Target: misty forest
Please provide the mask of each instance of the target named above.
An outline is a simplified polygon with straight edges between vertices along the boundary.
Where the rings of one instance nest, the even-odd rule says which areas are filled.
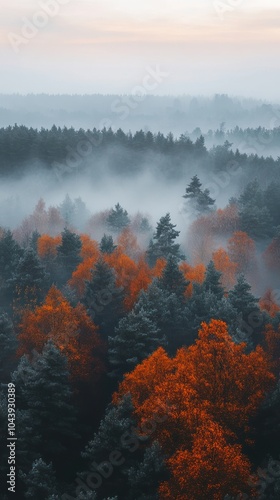
[[[15,498],[49,500],[227,500],[251,498],[280,499],[280,394],[279,387],[280,353],[280,127],[269,127],[278,106],[220,95],[211,98],[151,98],[151,104],[119,126],[87,127],[88,121],[98,125],[106,97],[91,96],[54,97],[42,96],[8,97],[1,110],[0,151],[0,378],[1,500],[10,498],[6,485],[9,450],[7,446],[7,387],[13,383],[17,395],[15,412],[17,484]],[[23,110],[36,102],[37,116]],[[47,111],[48,102],[58,105],[52,116]],[[80,126],[70,126],[72,111]],[[149,130],[146,125],[149,121],[148,111],[155,118]]]

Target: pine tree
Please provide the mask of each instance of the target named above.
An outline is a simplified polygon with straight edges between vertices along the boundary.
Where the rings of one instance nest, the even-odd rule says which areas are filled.
[[[224,289],[222,285],[221,284],[221,279],[222,273],[216,270],[213,261],[209,261],[211,262],[207,265],[206,271],[205,278],[203,285],[204,290],[209,291],[210,291],[218,298],[216,299],[221,299],[224,295]]]
[[[114,251],[117,247],[117,245],[114,245],[113,239],[111,235],[108,235],[104,234],[102,238],[99,246],[100,250],[103,254],[110,254],[114,252]]]
[[[22,472],[21,478],[25,485],[26,489],[24,496],[27,499],[44,499],[49,500],[50,495],[57,495],[56,483],[56,479],[55,474],[53,470],[52,463],[46,464],[41,458],[34,461],[31,470],[27,474]]]
[[[167,339],[167,349],[170,354],[174,354],[179,346],[188,343],[188,323],[189,313],[188,308],[175,293],[171,293],[166,290],[160,285],[159,280],[155,279],[151,284],[146,291],[142,291],[134,307],[134,310],[137,314],[142,308],[147,316],[147,317],[151,319],[159,330],[161,338]]]
[[[124,228],[130,224],[130,220],[128,216],[128,212],[122,208],[120,204],[118,202],[112,210],[107,218],[106,223],[109,229],[114,232],[121,232]]]
[[[0,314],[0,382],[7,382],[8,380],[9,374],[11,371],[15,362],[16,353],[17,345],[17,341],[12,322],[11,322],[6,314]]]
[[[17,306],[19,307],[32,304],[35,305],[41,302],[48,287],[48,276],[44,268],[34,250],[28,247],[25,251],[16,268],[12,278],[9,282],[9,284],[13,291],[13,295]]]
[[[82,301],[95,324],[99,326],[99,330],[102,335],[106,337],[113,335],[114,329],[123,313],[123,300],[124,294],[121,288],[116,286],[116,279],[114,271],[110,267],[103,259],[99,259],[92,271],[92,277],[90,281],[86,281],[86,289],[84,297]]]
[[[178,264],[178,259],[173,255],[168,255],[167,262],[162,274],[162,276],[158,281],[160,287],[161,287],[169,293],[173,293],[180,299],[184,302],[184,296],[186,289],[189,284],[189,282],[185,280],[184,274],[180,270]]]
[[[185,195],[182,196],[189,202],[190,207],[196,211],[200,214],[206,213],[210,211],[213,207],[216,201],[210,197],[210,192],[208,189],[202,190],[202,185],[197,175],[195,175],[191,180],[190,184],[187,186]],[[185,210],[187,211],[188,206]]]
[[[229,291],[228,298],[230,304],[239,312],[239,321],[240,339],[243,340],[257,342],[259,336],[264,325],[264,316],[261,312],[258,305],[259,299],[254,296],[251,292],[251,287],[247,282],[243,274],[240,274],[237,279],[237,283],[233,289]]]
[[[60,267],[59,272],[59,284],[65,284],[71,277],[74,270],[75,270],[82,260],[80,253],[81,252],[82,244],[80,237],[76,234],[65,228],[62,234],[62,240],[61,244],[57,248],[57,261]]]
[[[145,450],[143,460],[134,467],[131,467],[128,471],[128,478],[131,489],[128,494],[128,500],[158,500],[158,492],[157,492],[159,484],[166,478],[166,468],[163,453],[160,444],[155,440],[152,445]]]
[[[166,259],[171,255],[175,256],[179,260],[185,258],[180,252],[180,245],[175,243],[174,240],[180,235],[180,231],[175,230],[176,225],[171,223],[171,218],[169,213],[168,213],[160,219],[157,225],[156,231],[153,238],[155,240],[150,242],[149,248],[147,252],[147,256],[150,266],[154,266],[157,259],[162,257]]]
[[[85,481],[89,471],[97,472],[100,467],[111,471],[111,473],[102,483],[99,489],[100,498],[111,495],[117,495],[118,498],[125,498],[128,487],[128,482],[126,472],[130,467],[135,466],[141,456],[141,438],[137,432],[137,423],[133,416],[133,407],[130,395],[126,395],[117,405],[110,405],[107,409],[97,431],[86,447],[82,455],[86,463],[86,472],[81,473],[81,480]],[[118,457],[119,465],[110,465],[110,459],[112,452]]]
[[[250,236],[254,238],[263,238],[273,235],[272,226],[273,221],[268,208],[265,205],[264,194],[261,190],[258,181],[255,179],[246,186],[238,201],[240,224],[240,229],[245,232]]]
[[[14,273],[19,261],[23,254],[23,250],[14,239],[12,233],[8,230],[4,230],[2,236],[0,239],[0,304],[4,307],[6,311],[12,312],[11,304],[13,297],[13,289],[9,281],[12,279]]]
[[[76,418],[75,411],[71,401],[72,397],[69,381],[69,374],[66,357],[49,340],[40,354],[34,352],[33,359],[28,359],[26,355],[21,358],[18,368],[12,375],[12,380],[17,388],[19,418],[17,419],[19,431],[18,447],[24,470],[34,459],[42,457],[47,460],[59,461],[60,455],[66,452],[70,440],[77,438],[74,428]]]
[[[59,211],[63,219],[64,219],[66,228],[70,226],[73,222],[75,214],[75,204],[71,199],[67,193],[62,203],[59,207]]]
[[[154,321],[147,315],[143,308],[136,311],[132,310],[125,318],[121,319],[118,326],[115,330],[115,337],[109,337],[109,361],[114,369],[113,375],[118,377],[128,371],[130,371],[138,364],[161,345],[166,347],[166,339],[162,336]]]

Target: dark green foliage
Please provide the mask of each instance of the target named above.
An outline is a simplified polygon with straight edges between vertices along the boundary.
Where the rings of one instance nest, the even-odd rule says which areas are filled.
[[[114,271],[103,259],[99,259],[92,271],[92,278],[90,281],[86,281],[86,289],[83,302],[89,314],[95,323],[99,328],[100,333],[106,338],[110,335],[113,335],[114,329],[123,314],[123,290],[116,286],[116,280]]]
[[[134,467],[131,467],[128,471],[128,478],[131,489],[129,499],[134,500],[158,500],[157,490],[159,485],[166,477],[166,468],[161,448],[158,442],[154,441],[152,445],[145,450],[143,460]]]
[[[112,210],[107,218],[106,223],[109,229],[114,232],[121,232],[125,227],[129,225],[130,221],[127,211],[122,208],[118,202]]]
[[[12,278],[8,282],[12,290],[14,299],[15,299],[17,307],[24,306],[39,304],[43,299],[49,285],[48,278],[45,268],[40,261],[33,249],[29,248],[25,250],[25,251],[16,268]]]
[[[210,211],[213,207],[216,201],[210,197],[210,193],[208,189],[203,190],[201,189],[202,185],[197,175],[195,175],[191,180],[190,184],[187,186],[185,195],[182,197],[189,201],[190,207],[196,211],[200,214],[206,213]],[[187,206],[186,210],[187,212],[188,208]]]
[[[154,322],[160,333],[160,337],[167,340],[167,349],[170,354],[174,354],[177,348],[188,343],[188,320],[189,314],[188,307],[182,302],[182,298],[174,293],[171,293],[161,287],[159,280],[154,280],[147,290],[140,293],[139,298],[135,305],[134,310],[136,314],[143,309],[147,317]]]
[[[180,270],[178,264],[178,259],[173,255],[168,255],[167,262],[162,274],[162,276],[158,281],[159,285],[162,289],[167,291],[169,294],[174,293],[183,303],[185,297],[184,295],[189,282],[185,280],[183,273]]]
[[[76,234],[65,228],[62,234],[62,240],[61,244],[57,247],[57,261],[59,265],[59,270],[58,274],[59,278],[59,284],[64,284],[71,278],[72,274],[82,260],[80,254],[82,245],[80,237]]]
[[[117,247],[117,245],[114,245],[113,239],[111,235],[108,235],[104,234],[101,240],[99,247],[101,252],[105,254],[110,254],[114,252],[114,251]]]
[[[265,204],[265,199],[264,194],[261,190],[258,182],[255,180],[248,184],[239,198],[238,202],[240,222],[240,229],[245,232],[250,236],[254,238],[262,238],[270,236],[273,234],[272,227],[272,219],[269,210]]]
[[[12,322],[10,320],[6,314],[0,314],[0,382],[9,383],[9,375],[15,364],[16,353],[17,345],[17,341]]]
[[[167,259],[171,254],[179,260],[185,258],[180,252],[180,245],[175,243],[175,239],[179,236],[180,232],[174,229],[177,226],[171,223],[171,218],[169,212],[166,215],[162,217],[157,224],[156,232],[155,233],[153,239],[150,243],[149,248],[147,251],[147,258],[150,266],[153,266],[156,262],[157,259],[162,257]]]
[[[1,284],[11,278],[14,271],[18,263],[20,258],[23,254],[23,251],[16,241],[14,239],[12,234],[10,230],[5,230],[2,237],[0,239],[0,274]]]
[[[247,282],[243,274],[242,274],[237,277],[237,282],[233,289],[229,291],[228,298],[231,305],[238,311],[239,317],[239,324],[238,326],[241,333],[241,340],[246,340],[250,342],[252,341],[255,345],[264,326],[264,314],[259,310],[258,303],[259,299],[254,296],[251,292],[251,287]]]
[[[109,337],[109,362],[114,370],[112,375],[119,377],[126,372],[130,371],[134,368],[143,360],[160,346],[166,347],[167,343],[165,337],[161,335],[155,323],[142,307],[140,310],[138,306],[137,311],[133,310],[120,320],[118,327],[115,330],[115,337]]]
[[[31,360],[23,356],[16,371],[12,375],[12,380],[17,389],[18,429],[18,448],[19,452],[18,456],[24,470],[35,459],[41,457],[47,461],[55,459],[57,461],[61,455],[66,452],[69,440],[77,437],[75,430],[76,414],[72,404],[72,394],[69,382],[69,374],[66,357],[49,341],[45,346],[41,354],[34,352]]]
[[[24,496],[27,499],[49,500],[52,495],[57,495],[56,483],[56,479],[55,474],[52,467],[52,463],[46,464],[41,458],[34,461],[31,470],[27,473],[21,473],[21,480],[24,482],[26,489]]]
[[[206,270],[205,279],[203,285],[203,289],[206,291],[210,291],[214,294],[217,299],[221,299],[224,295],[224,289],[221,284],[220,281],[222,274],[221,272],[217,271],[212,260],[207,266]]]

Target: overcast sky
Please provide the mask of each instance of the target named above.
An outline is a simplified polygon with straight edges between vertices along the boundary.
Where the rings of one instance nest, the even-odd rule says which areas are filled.
[[[1,16],[0,38],[1,64],[0,92],[37,93],[130,93],[146,85],[148,73],[158,67],[163,74],[156,81],[148,80],[155,94],[201,94],[228,93],[232,95],[243,95],[280,101],[280,44],[280,0],[149,0],[49,0],[0,0]],[[55,15],[44,13],[43,5],[56,9]]]

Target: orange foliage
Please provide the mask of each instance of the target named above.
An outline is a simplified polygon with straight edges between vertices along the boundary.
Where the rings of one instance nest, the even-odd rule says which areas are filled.
[[[38,238],[37,244],[38,254],[40,258],[45,259],[51,258],[55,258],[57,254],[57,248],[61,243],[61,236],[52,237],[47,234],[44,234]]]
[[[205,274],[206,268],[204,264],[197,264],[199,265],[193,267],[188,264],[189,263],[184,262],[180,265],[180,269],[183,273],[186,280],[186,281],[190,281],[190,283],[187,288],[186,291],[186,295],[187,297],[191,297],[193,290],[193,283],[198,283],[202,284],[205,278]]]
[[[162,405],[173,401],[177,417],[183,420],[188,411],[190,398],[201,411],[206,412],[219,423],[225,425],[233,431],[245,427],[250,416],[254,413],[274,379],[273,375],[269,371],[269,363],[265,353],[260,347],[248,354],[245,353],[245,344],[235,344],[227,330],[227,325],[219,320],[212,320],[209,324],[203,323],[195,344],[187,348],[178,349],[175,359],[169,359],[164,350],[160,348],[146,360],[136,367],[134,371],[126,375],[114,397],[115,402],[127,392],[131,393],[136,413],[142,419],[149,418],[154,410],[156,403],[160,401]]]
[[[233,235],[228,241],[228,253],[231,260],[237,264],[237,272],[246,272],[251,269],[254,264],[255,260],[255,245],[254,240],[249,237],[246,232],[240,231],[236,231]]]
[[[171,472],[171,479],[167,482],[161,484],[159,490],[160,498],[164,500],[186,500],[220,500],[226,496],[229,492],[233,495],[237,495],[242,492],[250,492],[248,485],[248,479],[250,472],[250,462],[242,453],[242,449],[240,445],[234,444],[228,444],[223,429],[216,423],[209,421],[205,421],[197,430],[194,436],[191,450],[179,450],[167,461]]]
[[[278,312],[279,314],[280,310],[280,309],[279,305],[275,302],[273,291],[272,289],[268,289],[263,296],[259,301],[260,309],[267,311],[267,312],[271,317],[275,317]]]
[[[125,306],[128,310],[132,309],[138,297],[141,290],[146,290],[150,284],[152,280],[152,274],[150,268],[144,260],[141,260],[138,265],[137,273],[134,279],[130,282],[128,295],[126,297],[124,302]]]
[[[237,263],[231,261],[227,252],[222,248],[220,248],[213,252],[212,259],[214,263],[216,270],[222,273],[221,282],[223,286],[226,290],[232,289],[236,281],[236,277],[237,267],[238,267]]]
[[[88,258],[79,264],[76,270],[72,274],[72,276],[68,283],[71,287],[75,289],[78,298],[82,298],[85,292],[85,282],[86,280],[90,281],[92,276],[91,271],[99,258],[92,257],[94,258]]]
[[[104,255],[104,259],[108,264],[111,267],[115,270],[116,276],[116,286],[124,288],[125,296],[129,295],[131,284],[137,275],[137,271],[138,271],[136,263],[129,257],[121,251],[118,247],[113,253]]]
[[[152,274],[154,278],[160,278],[162,275],[164,269],[166,265],[166,260],[163,258],[158,258],[154,267],[152,270]]]
[[[211,230],[210,217],[212,216],[202,216],[196,220],[192,223],[189,230],[188,242],[188,247],[191,254],[192,260],[196,266],[197,265],[202,263],[206,265],[211,260],[211,256],[214,249],[214,242],[213,235]]]
[[[118,237],[117,242],[120,251],[125,254],[134,259],[137,259],[140,253],[140,248],[137,241],[137,237],[134,234],[129,227],[125,227]]]
[[[23,315],[21,323],[19,326],[20,332],[18,338],[19,342],[18,355],[30,354],[34,348],[36,351],[41,352],[46,342],[51,339],[56,346],[67,356],[72,377],[76,380],[87,380],[94,375],[98,376],[103,369],[99,354],[101,349],[101,342],[97,332],[97,328],[87,315],[85,309],[80,305],[74,308],[69,303],[63,296],[60,291],[53,286],[49,291],[42,306],[37,307],[33,312],[28,310]]]
[[[96,262],[100,256],[100,252],[98,243],[94,240],[91,239],[88,235],[84,234],[83,233],[80,237],[82,244],[81,252],[80,254],[83,260],[90,259],[94,259]]]
[[[237,206],[234,204],[230,204],[223,209],[219,209],[212,214],[210,225],[211,223],[211,229],[213,233],[225,236],[224,235],[237,231],[239,219]]]
[[[241,452],[241,447],[235,443],[239,435],[247,431],[249,419],[255,413],[275,379],[269,368],[269,360],[264,351],[259,347],[248,355],[245,351],[246,344],[235,344],[229,334],[225,322],[213,319],[209,324],[203,323],[195,344],[188,348],[180,348],[173,359],[169,358],[164,349],[160,348],[125,376],[113,398],[113,402],[117,403],[125,394],[130,393],[135,410],[135,415],[143,432],[148,422],[157,422],[156,428],[153,432],[153,439],[158,440],[163,448],[163,452],[171,457],[168,463],[172,474],[170,481],[160,486],[160,498],[193,498],[223,498],[222,493],[237,493],[245,488],[250,469],[250,462]]]

